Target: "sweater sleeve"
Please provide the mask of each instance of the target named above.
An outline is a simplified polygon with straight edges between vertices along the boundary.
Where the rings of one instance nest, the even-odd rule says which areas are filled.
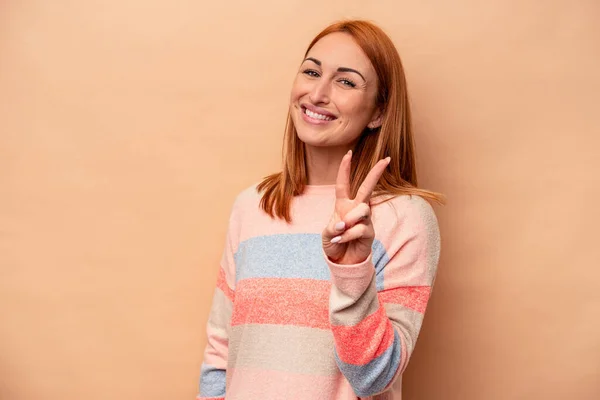
[[[382,203],[377,223],[374,219],[377,238],[374,242],[371,254],[364,262],[354,265],[338,265],[325,258],[332,276],[332,286],[330,294],[330,320],[334,338],[336,363],[359,397],[373,396],[386,391],[402,373],[406,367],[417,339],[435,277],[439,256],[440,240],[437,219],[429,203],[417,196],[411,196],[394,203],[391,207]]]
[[[204,351],[204,356],[200,372],[199,392],[195,400],[224,400],[226,392],[226,371],[228,356],[230,324],[235,293],[235,268],[234,251],[236,247],[236,219],[232,210],[232,212],[226,237],[226,241],[220,262],[216,284],[206,329],[207,335],[207,344]]]

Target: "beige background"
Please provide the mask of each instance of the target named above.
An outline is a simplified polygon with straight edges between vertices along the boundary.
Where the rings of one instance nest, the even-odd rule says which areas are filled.
[[[415,114],[421,184],[446,194],[450,202],[437,210],[444,240],[438,278],[421,336],[404,382],[407,400],[600,399],[600,255],[598,242],[600,179],[600,100],[600,4],[597,0],[324,1],[267,1],[245,2],[140,0],[102,1],[6,1],[0,2],[0,400],[43,399],[191,399],[195,394],[205,335],[204,331],[230,206],[237,192],[278,168],[289,89],[305,46],[323,26],[342,17],[364,17],[376,21],[392,36],[404,60]]]

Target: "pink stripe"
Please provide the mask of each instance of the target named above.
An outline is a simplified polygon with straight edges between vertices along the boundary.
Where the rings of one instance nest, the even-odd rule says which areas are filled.
[[[267,324],[290,325],[327,329],[330,327],[328,309],[329,295],[331,283],[327,281],[304,279],[260,278],[241,280],[236,289],[236,301],[231,321],[231,326],[246,324]]]
[[[393,327],[386,314],[384,308],[380,306],[378,310],[365,318],[355,326],[331,326],[335,338],[336,346],[336,350],[340,360],[346,363],[356,365],[364,365],[381,355],[393,344],[394,338],[394,332]]]
[[[228,369],[227,376],[229,384],[227,388],[226,399],[311,399],[345,400],[358,399],[349,383],[341,373],[328,376],[322,376],[311,374],[302,374],[273,370],[242,368]]]
[[[231,289],[227,283],[225,273],[223,269],[224,268],[219,268],[219,269],[216,286],[224,293],[227,298],[233,302],[234,298],[234,291],[232,290]]]
[[[212,366],[219,368],[225,368],[227,364],[228,344],[228,339],[219,336],[214,328],[208,323],[207,330],[207,347],[204,356],[204,362]]]
[[[263,212],[255,212],[254,210],[258,208],[262,196],[254,190],[249,190],[244,192],[240,198],[239,207],[242,212],[239,212],[234,221],[236,225],[242,224],[240,223],[243,214],[243,223],[244,229],[240,229],[240,236],[236,238],[236,243],[241,243],[253,237],[282,234],[309,233],[320,234],[323,230],[325,226],[322,222],[330,219],[333,208],[334,194],[333,189],[331,195],[331,206],[315,207],[313,201],[306,201],[302,196],[294,198],[294,215],[310,215],[311,218],[306,219],[300,224],[289,224],[285,221],[278,218],[267,218]],[[237,251],[237,245],[232,249],[234,253]],[[251,212],[244,212],[244,210],[251,210]]]
[[[380,291],[378,295],[381,303],[389,303],[398,304],[414,310],[421,313],[425,312],[431,290],[431,286],[412,286],[408,287],[401,287]]]

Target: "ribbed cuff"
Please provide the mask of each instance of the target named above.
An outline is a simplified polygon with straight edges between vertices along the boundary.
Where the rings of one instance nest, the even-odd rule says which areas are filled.
[[[358,298],[367,290],[375,272],[372,260],[372,254],[369,254],[366,260],[358,264],[345,265],[332,262],[325,254],[323,254],[330,271],[332,279],[332,283],[343,293],[354,298]]]

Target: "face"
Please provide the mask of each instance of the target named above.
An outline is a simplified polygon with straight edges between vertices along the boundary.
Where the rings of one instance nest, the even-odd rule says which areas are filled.
[[[370,61],[350,35],[343,33],[332,33],[320,39],[311,49],[302,63],[295,79],[291,93],[290,111],[299,139],[308,145],[317,146],[337,146],[350,147],[356,142],[366,127],[375,128],[381,125],[381,112],[376,108],[377,85],[376,73]]]

